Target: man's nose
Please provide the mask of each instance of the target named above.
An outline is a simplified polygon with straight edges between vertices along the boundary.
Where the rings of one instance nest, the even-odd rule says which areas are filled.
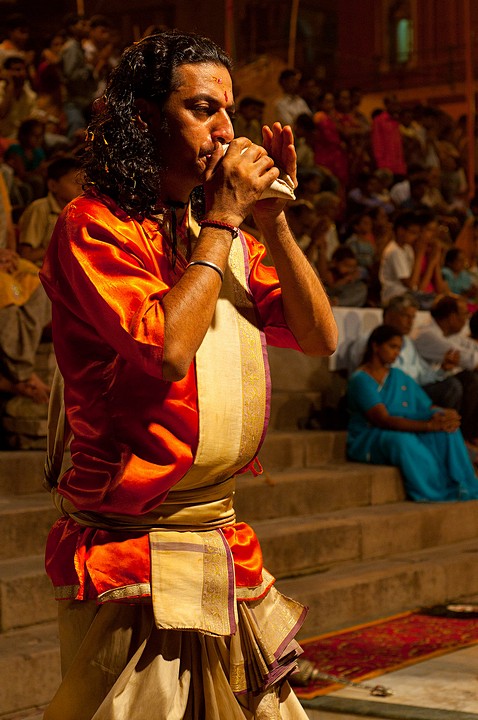
[[[214,141],[218,141],[222,144],[230,143],[234,137],[234,131],[229,114],[224,110],[217,113],[217,120],[211,134]]]

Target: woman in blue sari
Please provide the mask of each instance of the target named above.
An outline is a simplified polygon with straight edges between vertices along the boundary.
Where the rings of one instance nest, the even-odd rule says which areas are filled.
[[[392,326],[380,325],[369,336],[362,366],[350,378],[348,390],[348,405],[350,417],[347,441],[347,452],[349,459],[360,462],[398,466],[402,472],[406,494],[410,500],[425,502],[478,499],[478,481],[459,427],[460,419],[456,411],[432,406],[430,398],[412,378],[398,369],[390,367],[400,352],[402,341],[402,335]]]

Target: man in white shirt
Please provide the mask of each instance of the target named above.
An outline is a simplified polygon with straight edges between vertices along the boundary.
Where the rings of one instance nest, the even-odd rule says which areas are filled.
[[[301,77],[300,73],[294,69],[286,69],[279,75],[279,82],[284,94],[275,104],[275,120],[281,122],[282,126],[287,125],[293,126],[296,119],[300,114],[304,113],[308,115],[312,115],[311,111],[305,100],[298,94],[298,90]]]
[[[469,316],[466,300],[458,297],[446,296],[436,301],[430,311],[431,319],[429,324],[418,329],[415,342],[418,351],[423,358],[431,364],[437,366],[441,364],[446,354],[454,353],[456,362],[456,377],[463,386],[462,419],[462,429],[464,438],[475,445],[478,443],[478,346],[473,340],[462,333]]]

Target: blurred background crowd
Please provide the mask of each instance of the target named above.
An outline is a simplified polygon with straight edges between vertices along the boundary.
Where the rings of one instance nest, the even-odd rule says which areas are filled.
[[[300,246],[323,281],[333,306],[381,308],[405,293],[412,297],[415,308],[429,311],[443,295],[461,299],[470,315],[478,308],[478,196],[473,193],[475,178],[468,178],[469,141],[466,115],[455,118],[434,105],[402,103],[391,93],[367,113],[359,87],[331,87],[297,68],[287,67],[276,74],[278,92],[271,106],[241,79],[236,84],[237,109],[234,121],[236,135],[244,135],[260,145],[262,120],[292,125],[298,159],[298,185],[295,198],[287,208],[288,221]],[[39,405],[47,402],[49,386],[35,374],[33,359],[39,342],[48,336],[49,321],[37,275],[57,217],[65,205],[82,191],[81,158],[88,121],[123,50],[120,34],[106,15],[86,17],[71,12],[37,51],[31,50],[29,19],[17,14],[7,17],[0,49],[0,308],[0,390],[7,397],[20,395]],[[255,233],[251,217],[244,227]],[[150,26],[143,36],[163,29]]]

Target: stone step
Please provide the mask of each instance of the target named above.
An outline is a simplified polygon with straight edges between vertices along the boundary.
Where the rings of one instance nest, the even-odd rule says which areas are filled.
[[[235,497],[234,501],[237,518],[253,522],[277,517],[305,515],[311,513],[327,512],[344,508],[399,502],[405,499],[401,474],[396,468],[347,462],[331,462],[316,468],[289,470],[272,470],[255,477],[248,475],[237,477]]]
[[[342,431],[325,431],[302,430],[298,431],[272,431],[268,433],[259,454],[259,459],[265,471],[321,466],[328,462],[336,460],[345,461],[345,454],[346,432]]]
[[[393,559],[396,555],[408,552],[412,553],[436,546],[451,545],[476,538],[476,517],[478,509],[478,500],[461,503],[445,503],[427,504],[406,502],[365,507],[354,507],[328,513],[260,521],[253,524],[261,544],[265,565],[275,577],[279,578],[316,572],[341,563],[359,563],[386,558]]]
[[[320,411],[322,404],[322,393],[314,391],[307,391],[281,391],[272,393],[269,424],[270,432],[272,429],[281,431],[294,430],[303,427],[312,415],[316,414]]]
[[[403,502],[382,506],[358,507],[317,515],[280,518],[253,522],[253,526],[260,540],[266,567],[278,578],[289,578],[319,571],[324,572],[339,564],[362,563],[388,558],[394,563],[396,557],[406,552],[413,553],[432,548],[437,545],[453,545],[476,538],[475,521],[478,502],[433,504],[427,505]],[[0,630],[5,630],[53,619],[56,612],[51,585],[45,574],[42,554],[29,557],[12,557],[0,563]],[[43,550],[43,543],[36,548],[39,553]]]
[[[0,720],[42,720],[46,707],[44,704],[42,707],[28,708],[24,709],[19,712],[15,711],[12,713],[0,714]],[[340,718],[335,717],[334,720],[340,720]],[[308,711],[308,715],[310,718],[310,711]]]
[[[339,431],[272,431],[268,433],[259,455],[260,460],[266,471],[319,466],[330,461],[344,460],[346,433]],[[9,450],[0,452],[0,495],[27,494],[39,491],[42,487],[45,452],[41,450]],[[69,459],[67,455],[64,463],[68,464]]]
[[[46,623],[26,629],[16,630],[0,635],[0,676],[2,680],[0,684],[0,715],[18,713],[18,717],[26,718],[33,714],[32,709],[47,704],[55,692],[60,682],[60,665],[57,623]]]
[[[26,627],[40,623],[55,620],[57,615],[57,603],[54,598],[53,588],[44,568],[44,554],[27,557],[10,559],[0,562],[0,632],[6,632],[16,628]]]
[[[302,638],[310,637],[367,622],[409,610],[432,606],[478,593],[478,540],[474,539],[452,545],[435,547],[420,551],[400,554],[393,557],[374,561],[349,563],[326,568],[321,572],[300,577],[280,580],[276,585],[285,595],[295,598],[309,607],[309,613],[301,634]]]
[[[43,471],[45,459],[45,452],[39,451],[12,451],[0,451],[0,496],[7,495],[20,495],[38,492],[42,489]]]
[[[49,530],[58,516],[58,513],[53,506],[49,495],[46,491],[41,493],[37,493],[20,497],[0,497],[0,561],[12,558],[23,557],[42,553]]]

